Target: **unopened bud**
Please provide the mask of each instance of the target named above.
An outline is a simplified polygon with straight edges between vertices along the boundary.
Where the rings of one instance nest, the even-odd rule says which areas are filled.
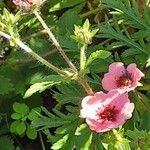
[[[75,25],[74,35],[71,37],[74,39],[79,43],[83,45],[86,44],[90,44],[94,35],[95,35],[98,30],[96,29],[91,31],[89,28],[90,28],[90,25],[88,20],[87,19],[83,25],[83,27],[79,26],[77,26]]]
[[[13,3],[18,7],[25,12],[32,13],[34,10],[39,8],[43,2],[43,0],[13,0]]]

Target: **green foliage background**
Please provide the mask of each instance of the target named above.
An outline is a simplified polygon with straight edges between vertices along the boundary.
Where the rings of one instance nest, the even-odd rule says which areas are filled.
[[[139,69],[143,71],[145,75],[144,79],[142,80],[143,86],[138,88],[135,92],[130,92],[130,99],[135,103],[136,107],[132,119],[128,121],[123,127],[125,129],[118,129],[118,133],[121,137],[121,142],[113,132],[102,134],[98,134],[90,131],[85,122],[80,116],[81,100],[87,95],[83,88],[75,81],[55,74],[55,73],[34,60],[28,55],[19,49],[19,47],[11,47],[12,51],[5,61],[0,67],[0,110],[1,114],[0,131],[0,149],[5,150],[10,150],[19,149],[14,142],[13,136],[17,136],[20,132],[15,134],[10,132],[11,123],[17,118],[11,117],[15,110],[12,106],[15,101],[27,106],[26,120],[22,120],[24,116],[16,120],[32,128],[32,132],[22,131],[21,136],[25,136],[25,132],[30,139],[34,136],[36,131],[41,132],[47,136],[47,140],[45,144],[50,141],[52,150],[71,150],[75,149],[80,150],[119,150],[117,149],[128,150],[133,149],[146,150],[150,149],[150,120],[150,91],[150,78],[149,74],[150,56],[150,37],[150,8],[147,0],[144,1],[145,5],[143,10],[139,12],[139,4],[134,0],[104,0],[100,1],[70,0],[56,0],[48,1],[41,7],[41,14],[45,21],[51,28],[61,46],[68,56],[79,69],[79,58],[80,52],[78,44],[71,37],[74,33],[74,25],[82,25],[87,18],[90,20],[92,29],[99,29],[92,42],[87,48],[86,55],[88,59],[86,64],[85,77],[95,92],[102,90],[100,83],[101,79],[111,63],[115,61],[120,61],[127,65],[131,63],[136,63]],[[49,40],[47,35],[43,30],[40,24],[33,15],[23,15],[17,26],[22,40],[36,52],[55,65],[67,70],[68,68],[66,64],[54,46]],[[17,11],[11,3],[4,4],[1,0],[0,7],[1,14],[4,6],[14,15]],[[45,90],[48,97],[51,97],[51,105],[53,102],[53,107],[48,106],[46,110],[44,103],[45,101],[43,94]],[[32,110],[37,107],[41,107],[41,112],[36,113],[35,119],[29,119],[28,116]],[[10,47],[9,43],[5,38],[1,41],[1,48],[0,52],[6,47]]]

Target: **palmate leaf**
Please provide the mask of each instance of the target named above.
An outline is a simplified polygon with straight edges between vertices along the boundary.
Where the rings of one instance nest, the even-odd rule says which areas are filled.
[[[98,133],[94,133],[93,135],[93,139],[94,143],[93,141],[94,145],[93,143],[94,150],[103,150],[104,149],[101,141],[102,139],[101,140],[101,135]]]
[[[84,90],[80,85],[73,82],[70,84],[62,84],[58,86],[57,87],[59,91],[60,92],[55,92],[54,97],[58,103],[58,105],[62,105],[64,104],[71,103],[77,105],[83,98],[86,94]]]
[[[131,48],[126,50],[125,50],[122,55],[122,57],[126,57],[138,55],[143,54],[141,52],[136,50],[136,49]]]
[[[33,94],[37,92],[41,92],[40,93],[44,91],[44,90],[53,86],[54,85],[59,84],[63,82],[69,82],[70,80],[70,78],[66,78],[58,75],[51,75],[44,77],[40,79],[37,81],[35,80],[31,82],[34,83],[34,84],[30,86],[30,87],[26,92],[24,96],[24,98],[28,98],[29,97]],[[36,83],[37,82],[39,83]]]
[[[108,24],[107,25],[103,26],[105,25],[101,25],[99,28],[99,33],[101,33],[96,36],[99,38],[106,38],[115,39],[122,42],[126,43],[126,45],[132,48],[134,48],[138,51],[144,52],[145,54],[149,55],[148,52],[137,43],[132,39],[130,39],[124,35],[122,35],[124,34],[120,32],[115,30],[115,29]]]
[[[13,105],[13,109],[15,112],[16,113],[20,114],[21,116],[22,117],[23,117],[29,113],[29,108],[26,104],[22,103],[15,102]]]
[[[34,128],[40,128],[44,129],[56,127],[61,126],[63,125],[72,123],[74,120],[78,119],[78,118],[77,114],[73,114],[69,113],[70,114],[64,115],[64,114],[60,112],[58,114],[58,111],[55,111],[56,115],[53,115],[53,114],[49,112],[48,116],[50,117],[41,116],[38,118],[34,120],[33,120],[32,124]]]
[[[51,148],[51,149],[56,150],[73,150],[75,147],[75,149],[84,150],[89,150],[90,148],[90,147],[92,140],[92,133],[88,128],[86,124],[79,124],[79,123],[77,120],[73,125],[65,126],[65,133],[63,137],[55,143],[53,145]],[[58,133],[60,132],[60,134],[62,134],[61,130],[58,132],[59,128],[55,131]]]
[[[105,50],[98,50],[92,53],[91,54],[88,58],[85,64],[85,66],[84,70],[82,70],[81,74],[85,75],[86,74],[90,72],[90,68],[91,70],[92,68],[95,61],[96,63],[96,59],[98,61],[104,60],[110,56],[111,54],[111,53]],[[94,65],[95,66],[97,67],[98,66],[98,68],[101,68],[103,65]],[[91,72],[93,72],[92,70]]]
[[[126,135],[131,139],[130,146],[131,144],[131,148],[135,149],[148,150],[149,150],[150,146],[150,132],[142,131],[144,130],[140,131],[137,129],[133,130],[135,131],[128,130],[126,133]]]
[[[58,142],[57,144],[57,142],[53,144],[54,145],[50,148],[54,150],[60,150],[58,149],[65,150],[72,150],[74,148],[75,144],[75,136],[74,136],[76,129],[78,125],[78,121],[75,121],[69,124],[66,124],[68,125],[60,128],[62,129],[64,128],[66,130],[64,135],[63,137],[63,141],[60,139]],[[61,140],[62,143],[60,148],[60,145],[58,148],[58,143],[59,145]],[[58,134],[57,130],[56,131]]]
[[[57,128],[55,132],[55,137],[52,139],[49,140],[53,143],[53,146],[50,148],[54,150],[60,150],[58,149],[65,150],[71,150],[75,148],[82,150],[88,150],[91,144],[92,140],[92,133],[86,124],[82,124],[82,120],[79,117],[79,112],[77,107],[67,107],[67,110],[72,111],[67,113],[67,115],[63,113],[56,109],[53,109],[53,114],[49,112],[49,111],[42,107],[42,109],[48,116],[49,117],[42,116],[32,121],[32,126],[35,128],[43,129],[52,128]]]
[[[143,29],[148,29],[150,28],[149,23],[148,25],[146,21],[145,23],[145,21],[141,16],[136,7],[136,3],[133,2],[133,7],[132,5],[129,1],[117,0],[103,0],[103,2],[109,6],[114,9],[118,12],[123,16],[124,16],[124,17],[128,23],[130,25],[136,28]],[[150,16],[148,16],[145,18],[149,17],[150,19]],[[146,13],[143,14],[147,15]]]
[[[72,133],[72,129],[76,129],[77,126],[75,122],[77,122],[78,118],[77,114],[73,114],[69,113],[68,115],[64,115],[63,113],[56,111],[55,110],[55,115],[54,115],[46,110],[47,109],[44,109],[44,113],[45,111],[47,115],[48,114],[49,117],[42,116],[39,118],[32,121],[32,125],[34,128],[37,127],[41,129],[43,129],[59,127],[58,129],[61,128],[59,131],[64,130],[65,132],[57,141],[53,148],[53,149],[57,149],[61,148],[67,141],[70,142],[72,141],[68,141],[68,136],[72,136],[71,131]],[[55,138],[51,140],[51,142],[56,139],[56,135],[55,134]],[[66,135],[66,134],[70,133],[68,134],[70,135]],[[63,138],[61,137],[66,136]],[[65,150],[67,150],[66,148]],[[67,130],[67,133],[66,132]],[[66,142],[65,141],[66,139]],[[73,145],[74,147],[74,144]]]
[[[92,142],[92,133],[89,128],[88,128],[86,124],[81,124],[76,130],[75,134],[76,136],[76,143],[75,144],[77,149],[84,150],[89,150],[90,146]]]
[[[107,51],[103,50],[98,50],[94,52],[89,56],[88,60],[87,58],[86,66],[88,66],[95,60],[100,58],[101,59],[105,59],[111,55],[111,53]]]
[[[64,142],[65,144],[67,140],[69,135],[67,134],[64,136],[63,136],[60,140],[53,144],[53,147],[52,145],[51,149],[56,150],[58,150],[62,148],[64,144]]]

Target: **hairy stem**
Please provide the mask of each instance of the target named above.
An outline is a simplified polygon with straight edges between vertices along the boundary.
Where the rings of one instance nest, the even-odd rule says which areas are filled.
[[[37,11],[34,11],[34,14],[39,21],[43,27],[47,32],[49,36],[53,43],[56,47],[66,62],[70,67],[71,68],[72,68],[74,72],[77,72],[77,70],[73,63],[71,62],[61,47],[59,43],[56,39],[54,35],[53,34],[50,29],[42,18]]]
[[[31,48],[30,48],[21,41],[20,40],[16,40],[16,44],[21,48],[31,55],[37,60],[46,66],[59,74],[66,75],[64,76],[68,76],[69,75],[65,72],[56,67],[44,59],[43,58],[33,51],[32,50]]]
[[[59,74],[61,74],[65,76],[68,76],[68,74],[62,70],[61,70],[50,63],[44,59],[36,53],[29,47],[23,43],[20,39],[14,39],[15,43],[26,52],[32,56],[37,60],[46,66]],[[1,31],[0,30],[0,35],[8,39],[9,40],[11,40],[11,36]]]
[[[27,64],[33,62],[37,60],[34,59],[20,59],[16,60],[14,64],[17,65]],[[51,55],[57,52],[56,48],[55,50],[54,48],[53,50],[46,53],[40,55],[41,57],[45,59],[51,56],[53,56]]]
[[[85,68],[86,58],[85,54],[86,44],[85,44],[81,47],[80,54],[80,71],[81,71]]]

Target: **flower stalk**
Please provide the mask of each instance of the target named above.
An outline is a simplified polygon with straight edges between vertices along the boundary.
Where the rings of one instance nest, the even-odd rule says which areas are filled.
[[[80,54],[80,71],[84,70],[86,62],[86,57],[85,52],[87,45],[85,44],[81,47]]]
[[[56,39],[54,35],[53,34],[50,29],[45,22],[37,11],[35,11],[33,12],[36,17],[39,21],[43,27],[47,32],[47,33],[52,41],[53,43],[56,47],[66,62],[74,72],[77,72],[77,70],[73,63],[71,62],[61,47],[59,43]]]
[[[92,89],[84,78],[80,76],[77,76],[77,79],[79,82],[83,87],[89,96],[90,95],[94,95],[94,93]]]

